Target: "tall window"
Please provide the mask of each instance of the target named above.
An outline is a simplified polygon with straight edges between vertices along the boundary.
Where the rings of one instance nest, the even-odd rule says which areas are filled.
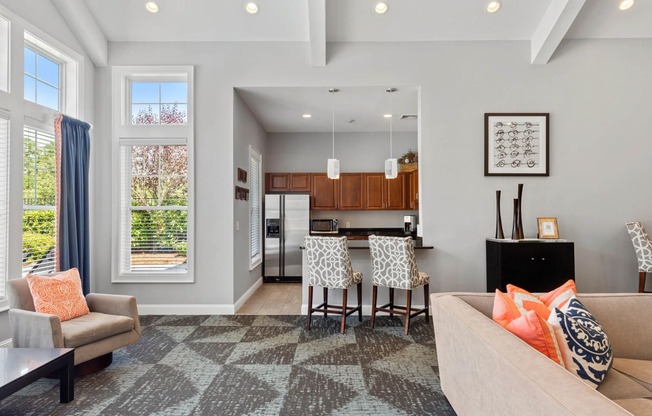
[[[262,248],[261,240],[262,226],[262,214],[261,210],[262,204],[261,183],[262,185],[262,155],[250,145],[249,150],[249,168],[251,180],[250,189],[250,196],[249,200],[250,208],[250,270],[259,265],[262,261],[262,256],[261,252]]]
[[[8,272],[7,267],[7,254],[8,232],[7,222],[8,220],[8,192],[9,172],[8,168],[9,160],[9,118],[0,113],[0,274],[0,300],[5,299],[5,283]]]
[[[131,81],[131,116],[132,124],[183,124],[187,123],[187,82],[167,82],[135,81]]]
[[[38,49],[31,45],[24,46],[24,98],[29,101],[39,104],[57,111],[60,109],[61,69],[61,64]]]
[[[51,133],[25,127],[24,132],[23,181],[23,254],[22,262],[23,276],[28,273],[37,274],[48,273],[54,271],[55,265],[55,183],[56,179],[54,137]]]
[[[187,273],[188,183],[188,150],[185,144],[164,145],[126,144],[121,145],[121,170],[122,186],[121,205],[123,209],[121,213],[122,228],[120,237],[122,249],[120,261],[121,273]]]
[[[9,35],[10,31],[10,21],[0,15],[0,91],[9,92],[9,61],[10,39]]]

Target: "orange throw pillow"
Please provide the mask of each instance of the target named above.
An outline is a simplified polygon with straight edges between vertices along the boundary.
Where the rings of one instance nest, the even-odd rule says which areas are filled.
[[[577,293],[576,289],[575,282],[571,279],[559,287],[549,292],[538,297],[525,290],[514,285],[508,284],[507,287],[508,296],[513,299],[515,303],[522,313],[531,310],[535,311],[542,319],[547,320],[551,312],[555,307],[560,308],[567,303],[570,298]]]
[[[544,320],[534,311],[528,311],[508,324],[505,328],[520,338],[535,349],[548,357],[558,364],[563,366],[563,359],[553,329],[549,323]]]
[[[493,310],[492,315],[492,319],[504,327],[517,318],[522,315],[514,301],[498,289],[496,289],[495,294]]]
[[[34,302],[36,312],[59,316],[61,322],[90,313],[89,309],[82,291],[80,278],[77,268],[47,276],[43,276],[28,274],[26,277]]]

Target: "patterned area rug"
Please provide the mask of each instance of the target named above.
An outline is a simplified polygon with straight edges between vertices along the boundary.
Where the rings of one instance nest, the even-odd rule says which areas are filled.
[[[74,401],[68,404],[59,404],[58,381],[43,379],[0,402],[0,415],[314,415],[455,415],[440,389],[433,330],[423,317],[414,318],[409,336],[403,336],[402,318],[378,317],[376,329],[370,329],[367,316],[360,324],[355,317],[348,317],[346,335],[339,334],[339,320],[313,316],[313,329],[305,331],[305,316],[256,316],[238,315],[231,316],[142,316],[143,336],[139,342],[114,352],[114,363],[105,370],[76,380]]]

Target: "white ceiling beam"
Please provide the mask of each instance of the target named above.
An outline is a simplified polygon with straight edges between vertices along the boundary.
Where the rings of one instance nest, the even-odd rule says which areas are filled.
[[[326,66],[326,0],[308,0],[309,28],[309,36],[310,58],[312,66]]]
[[[533,35],[531,39],[531,60],[532,64],[546,64],[549,60],[561,42],[587,0],[553,0],[544,15]]]
[[[105,67],[108,63],[108,40],[83,0],[53,0],[53,2],[74,33],[86,52],[97,67]]]

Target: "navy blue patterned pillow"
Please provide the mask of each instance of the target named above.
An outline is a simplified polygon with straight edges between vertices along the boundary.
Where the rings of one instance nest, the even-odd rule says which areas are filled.
[[[549,323],[553,326],[564,361],[565,368],[574,374],[596,389],[605,377],[613,362],[613,354],[609,340],[600,325],[579,300],[574,297],[560,310],[556,308],[549,318]]]

